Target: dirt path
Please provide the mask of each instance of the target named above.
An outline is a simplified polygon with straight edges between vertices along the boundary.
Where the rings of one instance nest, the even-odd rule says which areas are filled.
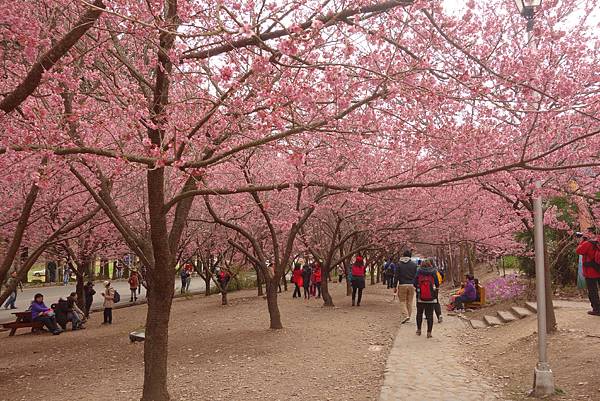
[[[414,320],[402,326],[399,330],[387,363],[384,383],[380,396],[380,401],[420,401],[425,399],[433,401],[489,401],[502,399],[500,392],[487,378],[467,366],[469,349],[457,337],[465,331],[464,323],[457,318],[448,315],[442,324],[434,324],[432,339],[425,338],[425,329],[422,336],[415,335],[416,326]]]
[[[557,394],[548,399],[566,401],[584,400],[595,401],[600,399],[600,371],[596,368],[600,349],[600,318],[586,313],[590,308],[589,302],[583,301],[578,302],[555,300],[554,305],[559,330],[548,337],[548,354],[550,366],[553,371]],[[538,357],[537,342],[537,321],[534,315],[518,321],[497,327],[474,331],[475,335],[465,332],[462,341],[468,342],[473,351],[473,356],[487,376],[499,378],[503,385],[505,398],[512,400],[528,400],[527,394],[532,388],[533,371]]]
[[[349,298],[345,296],[345,284],[331,283],[332,291],[337,308],[322,309],[320,300],[293,300],[291,291],[281,295],[280,304],[285,330],[269,331],[265,300],[257,297],[254,289],[230,294],[231,306],[221,307],[219,296],[175,300],[169,334],[169,385],[171,394],[175,400],[323,400],[376,400],[383,381],[383,373],[388,353],[399,325],[397,317],[398,306],[388,303],[389,293],[380,285],[367,287],[361,308],[351,307]],[[101,326],[101,313],[93,314],[86,330],[53,336],[47,334],[33,335],[24,330],[14,337],[7,337],[8,333],[0,333],[0,400],[32,400],[32,393],[47,401],[75,398],[82,400],[108,399],[122,401],[140,399],[143,374],[143,344],[129,344],[128,333],[144,324],[147,306],[142,305],[114,311],[114,325],[109,327]]]

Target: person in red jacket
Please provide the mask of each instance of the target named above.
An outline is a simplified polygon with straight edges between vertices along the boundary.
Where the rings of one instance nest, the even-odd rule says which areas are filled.
[[[293,294],[293,298],[302,298],[300,288],[303,287],[303,281],[301,264],[297,262],[297,263],[294,264],[294,269],[292,273],[292,282],[293,282],[295,286]]]
[[[316,298],[320,298],[321,297],[321,293],[322,271],[321,266],[318,260],[317,262],[316,260],[313,272],[313,277],[312,277],[316,290]]]
[[[128,281],[130,288],[131,295],[130,298],[130,302],[136,302],[137,300],[137,291],[139,284],[139,277],[137,272],[138,271],[132,270],[129,278]]]
[[[576,250],[577,254],[582,255],[583,263],[583,275],[586,281],[586,285],[588,290],[588,297],[592,306],[592,310],[587,313],[596,316],[600,316],[600,300],[599,296],[600,276],[600,268],[594,266],[594,259],[596,252],[600,252],[600,236],[598,230],[594,228],[588,228],[588,236],[584,236],[581,241]]]
[[[357,255],[354,263],[351,268],[351,273],[352,277],[351,281],[352,287],[352,306],[360,306],[362,298],[362,293],[365,286],[365,281],[366,267],[362,255]],[[358,294],[358,298],[355,304],[357,292]]]

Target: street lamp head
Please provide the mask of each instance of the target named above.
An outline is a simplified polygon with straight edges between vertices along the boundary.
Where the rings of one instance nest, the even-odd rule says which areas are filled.
[[[535,12],[535,10],[541,6],[542,0],[515,0],[518,9],[520,14],[527,19],[533,19]]]

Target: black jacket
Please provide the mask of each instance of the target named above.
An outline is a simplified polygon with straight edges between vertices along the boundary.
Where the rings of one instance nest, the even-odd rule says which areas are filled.
[[[394,277],[394,284],[395,286],[400,284],[404,285],[408,284],[412,285],[414,281],[416,275],[417,269],[417,264],[408,257],[402,257],[396,265],[396,269]]]
[[[308,287],[309,285],[312,273],[312,269],[307,265],[305,265],[302,272],[303,284],[303,286]]]

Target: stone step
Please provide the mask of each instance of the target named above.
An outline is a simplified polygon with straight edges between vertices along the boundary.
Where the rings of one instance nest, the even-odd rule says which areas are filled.
[[[517,319],[511,312],[507,311],[498,311],[497,314],[501,321],[508,323],[517,320]]]
[[[531,312],[536,313],[537,313],[537,303],[535,302],[526,302],[526,306]]]
[[[483,318],[486,323],[490,326],[495,326],[502,325],[503,323],[501,320],[494,316],[486,315],[484,315]]]
[[[514,307],[511,307],[511,312],[516,316],[521,319],[526,317],[532,315],[532,312],[529,310],[525,308],[516,306],[512,306]]]
[[[473,329],[482,329],[488,327],[486,323],[484,321],[476,319],[473,319],[469,321]]]

